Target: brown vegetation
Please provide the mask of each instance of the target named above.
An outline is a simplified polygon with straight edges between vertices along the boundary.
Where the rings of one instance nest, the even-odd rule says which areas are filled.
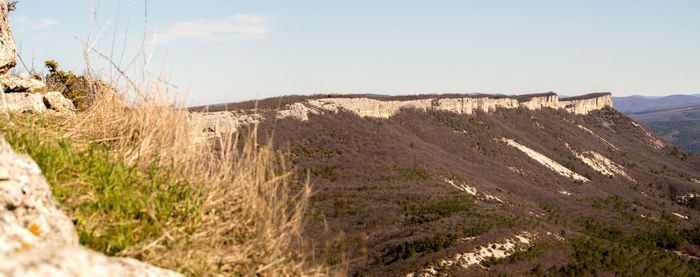
[[[332,265],[341,248],[351,263],[349,274],[399,276],[459,253],[469,252],[473,247],[525,230],[540,234],[545,242],[554,238],[542,234],[566,234],[570,238],[604,239],[604,243],[618,243],[651,251],[666,251],[647,244],[668,245],[672,249],[694,254],[696,246],[691,238],[669,239],[668,234],[680,235],[697,226],[699,211],[679,205],[674,197],[693,192],[695,186],[689,178],[698,178],[700,159],[696,156],[675,157],[671,148],[655,149],[648,134],[625,116],[610,108],[583,115],[575,115],[562,110],[546,109],[535,111],[522,109],[499,109],[492,113],[477,112],[469,116],[439,111],[404,110],[388,119],[363,118],[348,112],[310,116],[308,122],[289,119],[263,121],[260,126],[261,135],[270,135],[277,147],[289,149],[292,163],[298,172],[310,172],[314,189],[304,233],[307,238],[334,243],[317,245],[317,255],[326,255],[325,263]],[[523,274],[540,263],[547,265],[542,271],[570,270],[563,266],[569,261],[569,250],[548,249],[542,254],[492,267],[497,272]],[[589,178],[591,182],[581,183],[557,174],[517,150],[498,141],[502,137],[511,138]],[[626,172],[636,181],[605,176],[576,158],[568,147],[578,152],[595,151],[624,166]],[[629,204],[624,211],[614,205],[603,210],[598,203],[609,196]],[[446,180],[475,187],[479,194],[473,197],[449,184]],[[477,267],[451,273],[457,275],[486,273]],[[676,220],[671,210],[689,216],[690,220]],[[594,247],[566,240],[567,247]],[[629,236],[610,236],[607,232],[629,232]],[[486,194],[501,198],[504,203],[487,198]],[[476,237],[473,241],[446,239]],[[654,261],[645,261],[656,266],[667,266]],[[661,218],[660,222],[649,221],[648,217]],[[575,251],[598,251],[574,248]],[[640,270],[630,265],[629,270]],[[692,272],[692,267],[681,272]]]

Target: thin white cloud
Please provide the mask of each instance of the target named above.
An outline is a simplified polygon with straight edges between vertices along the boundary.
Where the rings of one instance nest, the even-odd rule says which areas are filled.
[[[204,41],[225,41],[261,39],[265,37],[269,30],[266,17],[252,14],[241,14],[228,17],[215,21],[208,20],[188,21],[178,23],[168,30],[156,34],[156,41],[159,43],[166,43],[182,39],[196,39]]]
[[[37,22],[34,22],[32,27],[30,28],[33,30],[45,28],[53,26],[59,24],[59,21],[58,21],[54,19],[42,19]]]

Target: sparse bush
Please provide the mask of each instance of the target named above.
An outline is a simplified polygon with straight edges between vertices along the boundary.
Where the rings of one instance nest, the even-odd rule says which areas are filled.
[[[419,253],[428,252],[436,252],[453,245],[457,238],[457,236],[452,234],[443,235],[442,233],[430,238],[425,238],[407,242],[403,242],[390,248],[384,256],[382,260],[386,260],[386,258],[391,258],[384,263],[390,264],[400,260],[406,259]]]
[[[477,207],[474,203],[474,197],[467,195],[460,195],[437,202],[418,205],[404,206],[405,213],[409,216],[408,223],[413,224],[421,224],[426,223],[450,216],[457,213],[469,211]]]
[[[87,109],[91,105],[102,95],[108,93],[114,95],[116,94],[116,89],[110,85],[100,80],[87,78],[87,77],[78,75],[68,71],[59,70],[59,66],[57,62],[53,60],[45,61],[45,66],[49,71],[45,78],[48,89],[52,91],[59,91],[68,99],[72,101],[76,109],[80,111]]]

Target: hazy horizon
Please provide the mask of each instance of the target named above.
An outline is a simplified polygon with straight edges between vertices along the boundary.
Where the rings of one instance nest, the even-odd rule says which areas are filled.
[[[700,36],[700,3],[692,1],[653,2],[649,1],[592,1],[574,4],[555,1],[522,2],[518,1],[479,2],[473,1],[364,1],[349,3],[317,1],[255,1],[210,1],[205,4],[181,1],[149,1],[146,48],[153,57],[151,70],[164,76],[176,86],[175,92],[186,97],[189,106],[242,101],[291,94],[364,94],[489,93],[513,94],[553,92],[571,96],[602,91],[612,92],[614,96],[646,95],[700,94]],[[86,40],[90,29],[94,6],[97,15],[91,38],[99,37],[98,48],[119,58],[120,46],[112,49],[113,38],[119,44],[127,39],[126,53],[135,52],[143,35],[144,3],[139,1],[113,2],[93,2],[85,0],[71,0],[58,2],[20,1],[17,10],[10,14],[11,26],[24,62],[40,68],[44,60],[55,59],[65,69],[79,72],[83,68],[81,40]],[[109,68],[103,64],[99,71],[109,73]]]

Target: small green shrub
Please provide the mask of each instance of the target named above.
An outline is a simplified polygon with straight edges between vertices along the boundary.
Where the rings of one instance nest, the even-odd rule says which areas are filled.
[[[386,258],[391,258],[385,264],[390,264],[400,260],[406,259],[416,254],[426,252],[436,252],[453,245],[457,239],[457,235],[451,234],[445,235],[439,234],[433,237],[425,238],[407,242],[403,242],[390,248],[381,260],[386,260]]]
[[[51,90],[57,90],[62,92],[63,96],[72,101],[77,110],[84,110],[86,107],[86,103],[85,98],[86,90],[77,87],[78,76],[71,72],[66,72],[62,70],[59,70],[59,66],[57,62],[53,60],[45,61],[45,67],[50,71],[46,76],[47,84]]]
[[[457,213],[470,211],[477,207],[474,203],[474,197],[467,195],[459,195],[438,202],[422,204],[405,205],[403,209],[408,217],[408,224],[421,224],[426,223],[450,216]]]
[[[89,106],[96,101],[96,97],[100,94],[108,92],[116,94],[116,89],[110,85],[100,80],[88,78],[88,77],[75,74],[73,72],[60,70],[57,62],[53,60],[49,60],[44,63],[46,67],[49,71],[45,78],[49,90],[62,92],[63,96],[72,101],[76,109],[80,111],[85,110]]]

